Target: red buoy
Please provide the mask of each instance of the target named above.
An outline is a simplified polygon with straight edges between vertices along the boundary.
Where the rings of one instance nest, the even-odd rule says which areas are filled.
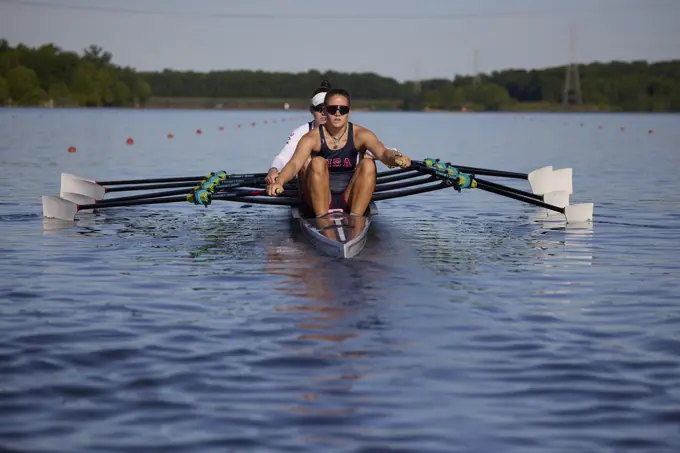
[[[201,129],[197,129],[196,132],[196,134],[200,135],[201,133],[202,135],[202,131]]]
[[[174,135],[172,133],[168,133],[167,136],[168,139],[170,139],[174,138]]]
[[[219,131],[223,131],[224,129],[224,127],[223,126],[219,126],[218,129]]]
[[[134,144],[134,140],[132,138],[128,138],[126,141],[127,145],[131,145]]]
[[[76,151],[76,147],[72,146],[68,148],[68,152],[71,153],[75,153]]]

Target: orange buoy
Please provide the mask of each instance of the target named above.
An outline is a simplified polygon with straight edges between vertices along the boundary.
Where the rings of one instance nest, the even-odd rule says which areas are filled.
[[[68,148],[68,152],[71,153],[75,153],[76,151],[76,147],[72,146]]]
[[[132,138],[128,138],[126,141],[127,145],[131,145],[134,144],[134,140]]]

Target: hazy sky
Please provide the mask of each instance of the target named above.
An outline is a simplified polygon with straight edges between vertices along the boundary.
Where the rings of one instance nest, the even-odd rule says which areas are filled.
[[[139,70],[186,69],[201,71],[225,69],[260,69],[270,71],[298,72],[312,69],[348,72],[369,71],[403,80],[418,78],[451,78],[456,74],[471,74],[475,71],[474,54],[478,51],[478,67],[481,72],[510,68],[537,68],[565,64],[569,59],[569,25],[576,25],[575,56],[581,62],[643,59],[653,61],[680,58],[680,0],[316,0],[0,0],[0,35],[14,45],[20,42],[32,46],[51,42],[66,50],[80,51],[90,44],[97,44],[113,54],[114,64],[133,66]]]

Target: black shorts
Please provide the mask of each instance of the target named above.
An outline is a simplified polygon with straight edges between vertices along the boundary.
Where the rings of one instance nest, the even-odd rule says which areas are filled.
[[[337,193],[331,193],[330,201],[329,206],[329,210],[339,210],[348,211],[348,204],[345,198],[345,191]]]

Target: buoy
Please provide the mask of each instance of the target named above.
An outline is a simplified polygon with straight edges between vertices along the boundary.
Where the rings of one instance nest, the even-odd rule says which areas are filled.
[[[168,139],[170,139],[174,138],[174,135],[172,133],[168,133],[167,136]]]
[[[648,134],[653,134],[653,130],[650,129],[648,132]]]
[[[126,141],[127,145],[131,145],[134,144],[134,140],[132,138],[128,138]]]
[[[224,129],[224,127],[223,126],[219,126],[218,129],[219,131],[223,131]]]
[[[621,126],[620,129],[622,132],[625,131],[625,127]]]
[[[256,126],[256,122],[252,122],[251,125],[252,126]]]
[[[241,124],[237,124],[237,128],[240,128],[241,126]]]
[[[202,131],[201,129],[197,129],[196,132],[196,134],[200,135],[201,133],[202,135]]]
[[[68,152],[71,153],[75,153],[76,151],[76,147],[72,146],[68,148]]]

